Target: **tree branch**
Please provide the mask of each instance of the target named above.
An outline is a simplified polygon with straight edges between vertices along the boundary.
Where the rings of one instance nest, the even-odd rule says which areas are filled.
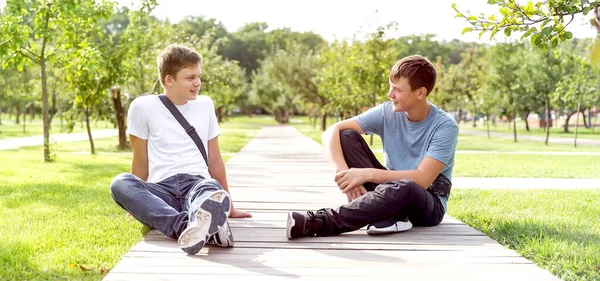
[[[30,51],[27,49],[22,48],[17,51],[17,52],[31,60],[37,64],[38,62],[39,64],[39,56],[38,56],[34,54]],[[22,51],[28,51],[30,54],[28,54]],[[30,55],[31,53],[33,55]]]

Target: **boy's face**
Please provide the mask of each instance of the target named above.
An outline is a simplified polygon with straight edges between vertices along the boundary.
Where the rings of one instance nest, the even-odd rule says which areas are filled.
[[[176,96],[183,101],[195,100],[197,98],[199,90],[201,86],[201,78],[202,72],[199,64],[194,66],[189,66],[180,70],[176,75],[176,77],[172,77],[168,74],[165,78],[165,82],[168,91],[172,93]]]
[[[407,111],[414,107],[419,101],[426,97],[426,91],[423,87],[416,89],[413,91],[407,79],[403,77],[394,82],[390,81],[390,88],[388,96],[393,104],[394,112]]]

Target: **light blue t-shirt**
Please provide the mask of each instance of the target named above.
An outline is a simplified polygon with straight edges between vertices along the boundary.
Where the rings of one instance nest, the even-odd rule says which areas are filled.
[[[368,110],[354,118],[365,133],[379,135],[383,143],[384,165],[388,170],[416,170],[422,160],[426,156],[433,158],[442,162],[445,166],[441,173],[451,181],[458,135],[458,127],[454,117],[432,104],[429,113],[423,121],[415,122],[409,121],[405,112],[394,112],[392,102],[386,102]],[[439,197],[446,212],[448,197]]]

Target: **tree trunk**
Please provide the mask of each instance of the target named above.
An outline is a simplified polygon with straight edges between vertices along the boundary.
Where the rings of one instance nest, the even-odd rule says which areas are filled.
[[[589,128],[588,123],[586,119],[586,114],[585,116],[584,110],[580,110],[580,111],[583,116],[582,120],[583,119],[584,126],[585,128]]]
[[[89,118],[89,114],[90,110],[89,108],[85,108],[84,111],[84,117],[86,125],[89,142],[90,142],[91,154],[95,155],[96,153],[94,145],[94,143],[91,132],[91,128]]]
[[[589,106],[588,109],[588,121],[589,127],[587,125],[586,128],[588,128],[593,127],[592,126],[591,115],[591,110],[592,106]]]
[[[545,145],[547,146],[549,141],[550,127],[551,121],[552,123],[550,105],[549,101],[549,97],[546,97],[545,104],[547,117],[546,127],[546,134]]]
[[[579,118],[579,114],[577,114],[576,119],[576,123],[574,137],[574,147],[577,147],[577,139],[579,123],[578,124]],[[582,93],[578,102],[578,105],[576,113],[582,112],[583,113],[581,109],[581,106],[583,98],[584,95]],[[584,116],[584,122],[585,120],[585,114]]]
[[[219,124],[222,123],[223,119],[223,114],[224,116],[223,111],[224,111],[222,107],[217,107],[215,110],[217,118]]]
[[[30,119],[30,123],[32,123],[34,121],[35,117],[35,109],[34,104],[35,103],[31,102],[28,109],[29,109]]]
[[[487,135],[489,140],[491,138],[490,127],[489,114],[486,119]]]
[[[598,106],[596,106],[596,118],[593,126],[592,127],[592,134],[595,134],[595,128],[597,125],[599,117],[598,119],[598,117],[599,113],[598,115],[598,110],[600,107]]]
[[[52,161],[50,154],[50,147],[49,134],[50,126],[48,110],[49,109],[48,102],[48,93],[47,82],[46,63],[45,50],[47,42],[47,36],[44,36],[41,49],[40,56],[39,64],[41,68],[42,96],[42,112],[43,124],[44,146],[44,162],[48,162]],[[46,13],[44,33],[48,30],[50,13],[47,10]]]
[[[569,133],[569,122],[571,117],[576,113],[578,112],[576,110],[575,112],[568,114],[568,115],[565,122],[564,127],[564,131],[565,133]]]
[[[27,114],[25,109],[23,112],[23,133],[26,133],[26,120]]]
[[[345,116],[344,112],[343,111],[339,113],[339,116],[340,120],[344,120]]]
[[[460,109],[459,108],[458,113],[457,123],[459,126],[462,119],[462,109]]]
[[[472,124],[472,127],[475,128],[477,127],[476,120],[476,114],[475,116],[473,116],[472,122],[473,120]]]
[[[530,132],[530,129],[528,121],[528,117],[530,114],[530,112],[527,112],[524,117],[524,121],[526,126],[526,131],[529,132]]]
[[[517,142],[517,137],[516,120],[516,109],[513,109],[513,128],[514,138],[514,142]]]
[[[321,121],[321,127],[322,131],[325,131],[327,128],[327,114],[325,111],[323,114],[322,112]]]
[[[122,150],[129,148],[129,145],[127,144],[126,133],[125,112],[123,106],[122,107],[120,88],[113,88],[112,91],[113,95],[112,96],[115,113],[117,121],[118,130],[119,136],[119,143],[118,148]]]
[[[55,115],[57,111],[56,106],[56,102],[58,93],[56,92],[55,91],[52,95],[51,104],[49,111],[49,121],[51,125],[53,118]]]
[[[20,101],[18,101],[16,105],[16,119],[15,124],[20,124],[21,107]]]
[[[2,109],[0,106],[0,125],[2,125]]]

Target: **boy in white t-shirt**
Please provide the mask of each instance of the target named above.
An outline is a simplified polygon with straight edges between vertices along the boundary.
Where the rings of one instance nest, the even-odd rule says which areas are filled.
[[[207,96],[197,96],[201,83],[201,70],[202,58],[197,52],[182,45],[172,44],[160,53],[157,60],[159,78],[164,88],[166,97],[173,103],[198,134],[206,150],[208,166],[198,147],[156,94],[138,97],[131,103],[128,114],[128,131],[133,153],[131,173],[123,173],[115,177],[110,186],[111,194],[116,203],[129,212],[134,218],[174,239],[178,239],[178,244],[187,254],[195,255],[206,243],[213,243],[225,247],[233,247],[233,239],[227,221],[227,217],[252,217],[249,213],[237,210],[233,207],[228,190],[225,166],[219,148],[218,137],[221,133],[215,114],[213,101]]]

